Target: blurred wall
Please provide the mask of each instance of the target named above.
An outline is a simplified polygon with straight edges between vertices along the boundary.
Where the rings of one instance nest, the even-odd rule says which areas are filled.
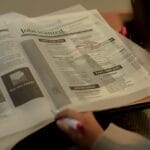
[[[95,8],[99,10],[100,12],[111,11],[123,11],[125,10],[130,11],[131,7],[130,2],[130,0],[0,0],[0,14],[7,13],[5,12],[10,12],[14,11],[17,12],[30,16],[36,16],[41,15],[67,7],[80,3],[81,4],[85,7],[89,9],[93,9]]]

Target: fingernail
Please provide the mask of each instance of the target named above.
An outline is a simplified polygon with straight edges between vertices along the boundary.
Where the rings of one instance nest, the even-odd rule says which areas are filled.
[[[61,126],[62,122],[59,120],[56,121],[57,126]]]
[[[56,122],[62,118],[60,117],[58,117],[53,120]]]
[[[56,116],[59,112],[60,114],[60,110],[56,110],[55,113]]]
[[[78,131],[82,134],[86,133],[85,132],[85,129],[82,124],[78,124],[77,127]]]

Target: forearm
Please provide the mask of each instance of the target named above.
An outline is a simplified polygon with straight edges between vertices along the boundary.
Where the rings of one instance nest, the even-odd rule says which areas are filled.
[[[104,133],[104,134],[99,137],[96,141],[93,146],[93,150],[102,150],[100,149],[111,150],[113,149],[118,150],[142,150],[140,149],[149,150],[150,148],[150,141],[143,137],[139,135],[134,133],[120,128],[112,124],[108,127],[108,128]]]

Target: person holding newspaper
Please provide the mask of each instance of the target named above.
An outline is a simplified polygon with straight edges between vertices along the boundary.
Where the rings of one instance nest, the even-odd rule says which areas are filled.
[[[108,128],[104,131],[100,124],[98,123],[94,117],[93,113],[91,112],[80,113],[70,109],[67,109],[60,112],[56,115],[56,123],[59,128],[63,131],[77,144],[82,148],[88,150],[92,149],[94,150],[98,150],[100,149],[105,150],[109,150],[113,149],[118,150],[149,150],[150,148],[150,141],[144,137],[136,133],[131,132],[121,128],[113,124],[110,124]]]

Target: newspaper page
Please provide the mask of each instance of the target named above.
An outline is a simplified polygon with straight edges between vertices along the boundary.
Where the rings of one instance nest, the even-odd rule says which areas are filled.
[[[29,127],[31,128],[26,130],[22,129],[25,131],[18,132],[10,136],[6,137],[0,139],[0,149],[6,150],[7,149],[11,149],[14,145],[16,143],[21,139],[22,139],[26,136],[34,132],[45,125],[46,125],[46,121],[45,123],[42,123],[32,127],[33,128]],[[0,16],[1,20],[2,23],[2,18],[6,20],[5,24],[3,24],[2,28],[0,28],[1,29],[7,29],[6,26],[6,21],[8,24],[8,20],[10,23],[11,21],[19,18],[20,19],[24,20],[26,16],[21,15],[16,13],[11,13],[7,14]],[[61,14],[65,12],[66,13],[73,12],[77,12],[85,10],[83,7],[84,6],[79,5],[75,5],[73,6],[63,10],[59,11],[60,14],[61,12]],[[39,19],[38,20],[42,17],[41,16],[37,18]],[[45,14],[48,15],[52,15],[50,14]],[[49,122],[52,120],[47,121]],[[2,108],[1,109],[2,111]]]
[[[63,65],[64,66],[60,66],[58,62],[59,61],[55,59],[59,57],[61,56],[58,54],[58,53],[53,54],[55,52],[52,52],[53,51],[47,53],[46,51],[46,55],[47,54],[49,53],[50,54],[52,53],[53,55],[53,57],[51,58],[52,57],[47,57],[47,60],[50,59],[54,59],[53,61],[56,62],[56,68],[58,65],[58,70],[62,75],[63,76],[66,74],[64,73],[71,75],[72,73],[72,80],[77,81],[78,82],[76,82],[72,84],[72,81],[70,82],[68,84],[68,78],[67,80],[65,76],[64,79],[67,83],[67,85],[68,87],[73,86],[80,85],[78,86],[82,85],[80,86],[84,85],[83,86],[85,85],[85,81],[83,85],[83,81],[86,76],[81,75],[83,74],[83,73],[80,75],[81,69],[78,69],[80,70],[76,72],[74,68],[75,68],[74,65],[75,67],[74,63],[72,66],[73,60],[72,62],[68,61],[68,57],[70,57],[69,53],[71,54],[72,52],[73,51],[69,52],[70,48],[69,46],[68,48],[68,44],[64,49],[64,45],[60,45],[63,44],[61,40],[58,40],[62,38],[58,37],[45,37],[38,35],[38,36],[36,39],[34,36],[30,36],[26,38],[26,39],[30,41],[25,41],[24,43],[26,48],[30,48],[29,49],[33,46],[35,47],[35,43],[37,47],[37,44],[40,49],[41,47],[41,50],[39,51],[41,51],[46,48],[51,48],[52,47],[54,46],[56,50],[56,46],[58,46],[60,51],[60,47],[62,46],[63,48],[61,52],[61,55],[63,54],[63,57],[62,55],[61,58],[65,59],[60,61]],[[78,35],[81,39],[80,40],[79,45],[80,43],[83,48],[82,49],[81,53],[80,50],[81,50],[79,46],[79,50],[78,48],[73,49],[78,51],[83,55],[85,54],[86,56],[85,58],[87,59],[87,55],[89,55],[91,51],[95,52],[94,51],[98,54],[102,47],[102,46],[106,47],[106,45],[101,45],[101,48],[99,46],[98,48],[98,43],[94,45],[93,43],[92,45],[92,43],[88,45],[88,44],[87,45],[87,47],[85,47],[86,43],[87,43],[88,43],[88,42],[84,43],[84,41],[89,40],[91,39],[86,37],[90,36],[90,34],[87,36],[80,35],[82,34],[84,33],[79,34],[75,34],[73,37],[77,36],[76,37],[77,39]],[[85,106],[83,109],[83,106],[81,110],[85,110],[98,109],[98,110],[107,108],[111,105],[113,108],[113,106],[115,106],[110,104],[115,103],[113,102],[117,103],[116,98],[114,102],[113,100],[109,101],[107,98],[107,102],[108,102],[110,103],[105,103],[106,105],[99,104],[96,100],[96,103],[92,105],[91,104],[91,103],[89,103],[90,105],[89,106]],[[7,102],[5,94],[7,90],[4,90],[7,88],[2,88],[3,92],[1,94],[1,98],[0,98],[2,103],[0,103],[0,108],[1,112],[8,112],[5,110],[10,110],[9,107],[11,106],[6,103],[6,100]],[[128,44],[130,45],[129,48],[133,49],[135,53],[140,51],[141,53],[137,55],[140,55],[141,59],[144,61],[143,59],[148,56],[147,53],[144,53],[144,57],[143,55],[143,51],[142,53],[141,50],[140,48],[136,46],[132,43],[127,40],[126,41],[127,46]],[[103,21],[104,24],[104,26],[103,29],[105,27],[106,29],[105,25],[105,22],[104,22],[103,18],[100,17],[98,13],[94,13],[95,15],[98,19],[99,20],[95,20],[95,18],[93,24],[97,24],[97,28],[100,28]],[[13,137],[14,141],[11,140],[12,144],[17,142],[19,139],[36,130],[35,128],[26,133],[15,139]],[[23,108],[23,111],[22,110],[21,112],[22,113],[24,111],[25,113],[27,109],[28,111],[28,108],[26,108],[32,105],[26,105],[26,103],[23,104],[16,107],[14,108],[18,108],[21,109]],[[14,131],[15,127],[14,128],[13,122],[17,121],[16,122],[16,124],[18,124],[18,120],[16,121],[17,120],[13,118],[8,122],[6,123],[12,124],[12,131],[16,132],[15,131],[17,130]],[[24,26],[18,26],[19,30],[20,29],[23,27],[28,25],[29,26],[28,24],[30,24],[30,27],[32,23],[28,23],[31,21],[28,21],[29,18],[26,18],[27,20],[23,25]],[[7,141],[4,145],[4,141],[3,144],[2,142],[0,147],[4,149],[4,147],[10,147],[10,145],[8,145],[9,141],[5,140]],[[45,31],[46,22],[44,20],[43,22],[44,26],[45,27],[41,27],[40,26],[37,31],[43,31],[43,28]],[[89,88],[83,90],[83,92],[85,92],[86,95],[86,91],[88,92],[92,92],[96,91],[95,89],[87,89]],[[43,17],[39,17],[41,18],[35,18],[37,19],[33,22],[40,23],[43,19]],[[20,39],[16,41],[24,41],[24,37],[21,36],[21,34],[18,34],[20,35],[18,36],[22,38],[18,38]],[[104,104],[103,101],[104,99],[101,97],[97,97],[98,100]],[[69,41],[72,37],[64,36],[62,37],[67,41],[69,37]],[[1,29],[5,29],[9,30],[6,27],[6,23],[4,26],[4,24],[0,26],[0,27],[4,27],[5,28],[0,28]],[[19,130],[16,131],[22,130],[17,126],[21,125],[23,127],[22,129],[26,129],[22,125],[23,124],[20,124],[18,125],[16,126]],[[125,101],[126,103],[127,99],[125,99],[121,98],[122,99],[119,99],[118,103],[121,101]],[[143,69],[142,71],[139,71],[140,74],[141,72],[141,74],[145,76],[145,71],[144,74],[143,73]],[[98,83],[96,78],[96,80],[95,79],[92,81],[92,85],[94,80],[97,83],[95,84],[99,84],[99,80]],[[32,114],[31,111],[28,113],[28,117],[33,118],[29,116]],[[15,37],[16,36],[11,36],[11,40],[13,39],[14,42]],[[46,106],[41,105],[40,107],[36,106],[41,109],[40,110],[40,112],[42,107],[46,108],[44,107]],[[19,17],[15,17],[12,19],[12,17],[9,18],[13,20],[14,20]],[[65,63],[64,61],[65,60],[70,63],[70,65]],[[4,38],[1,32],[1,39],[3,40]],[[113,46],[110,50],[110,52],[112,52],[114,48]],[[96,61],[96,62],[96,64],[100,64],[97,62],[97,59],[94,59],[94,61]],[[146,64],[147,68],[149,66],[147,62],[148,62],[148,58]],[[25,116],[24,120],[27,122],[27,118]],[[8,126],[5,126],[5,129],[9,129]],[[94,93],[102,92],[99,90],[98,92],[98,90]],[[36,29],[38,28],[36,28],[32,26],[32,29]],[[70,26],[70,28],[73,32],[72,26]],[[133,77],[134,79],[134,75],[133,75],[130,80],[132,80]],[[89,100],[85,98],[86,103]],[[13,109],[15,104],[11,105],[12,107]],[[73,46],[75,46],[75,42],[73,42]],[[68,53],[66,53],[66,49],[68,49]],[[49,26],[46,30],[50,31],[49,30]],[[6,35],[7,38],[11,35]],[[22,107],[23,105],[28,106],[26,107]],[[21,114],[20,116],[21,121],[22,121],[21,116],[22,118]],[[20,19],[24,20],[21,16]],[[39,39],[42,39],[42,41],[37,40]],[[4,104],[7,104],[5,107],[4,108]],[[84,51],[87,53],[83,53],[82,51]],[[82,63],[82,61],[79,61],[79,63]],[[91,101],[93,99],[89,99],[90,102]],[[15,49],[19,47],[17,46],[16,46]],[[30,123],[30,121],[29,121],[30,126],[31,125],[33,124],[31,124]],[[80,22],[78,22],[76,23],[80,24]],[[93,33],[91,37],[94,36]],[[103,41],[103,39],[99,40],[101,39],[98,40]],[[74,94],[78,95],[78,93],[76,93]],[[94,107],[96,106],[100,108],[98,108]],[[114,71],[116,73],[117,71],[118,70]],[[122,76],[124,78],[126,77],[127,79],[126,75],[125,77]],[[76,109],[79,110],[79,107]],[[47,15],[48,19],[49,21],[49,18]],[[76,19],[74,23],[77,21]],[[7,34],[5,33],[3,32],[3,34]],[[49,49],[47,51],[51,51]],[[14,68],[16,67],[14,64]],[[131,101],[131,100],[127,102],[127,103]],[[20,113],[20,112],[18,112],[15,114],[19,113]],[[142,64],[144,65],[145,62]],[[101,64],[103,67],[104,65]],[[68,18],[69,20],[71,19],[69,18]],[[8,21],[7,24],[9,24]],[[98,24],[99,22],[100,24],[100,25]],[[101,60],[101,58],[98,59]],[[38,62],[37,62],[38,64],[40,63]],[[16,74],[21,74],[19,73],[18,73]],[[142,97],[144,95],[143,93]],[[12,102],[12,100],[9,101]],[[82,100],[81,104],[83,102]],[[5,116],[8,117],[8,115]],[[42,118],[40,117],[39,117],[40,119]],[[109,39],[108,36],[107,38]],[[58,41],[57,43],[55,42]],[[20,45],[19,48],[20,50]],[[62,52],[64,51],[65,53]],[[33,62],[32,63],[36,63],[34,62]],[[88,67],[90,66],[89,64]],[[90,69],[91,71],[91,66]],[[140,94],[139,97],[141,96]],[[38,103],[37,100],[36,102]],[[17,116],[16,118],[18,119]],[[58,19],[60,19],[59,17]],[[34,42],[33,40],[34,38]],[[42,43],[43,41],[43,45]],[[5,46],[4,48],[6,48]],[[132,53],[131,55],[133,55]],[[143,57],[141,57],[142,55]],[[92,61],[93,63],[93,59]],[[95,63],[95,62],[94,62],[94,65]],[[30,64],[32,65],[34,64]],[[121,74],[119,75],[121,76]],[[80,80],[79,79],[80,76]],[[88,85],[87,83],[86,85]],[[134,86],[133,84],[132,86]],[[78,92],[77,90],[76,92]],[[5,95],[5,99],[4,97]],[[83,104],[85,105],[85,103]],[[121,105],[120,103],[119,105]],[[23,123],[25,123],[24,121]],[[10,133],[12,133],[11,131]],[[7,22],[7,19],[6,20]],[[16,24],[17,26],[17,23]],[[88,50],[87,48],[88,47]],[[96,50],[97,48],[97,51]],[[24,55],[23,56],[24,58]],[[9,73],[9,70],[8,71]],[[114,76],[113,77],[114,79]],[[70,81],[70,78],[69,80]],[[29,101],[28,102],[29,104]],[[39,109],[38,110],[39,112]],[[46,116],[46,113],[45,114]],[[26,124],[25,125],[26,127]],[[5,130],[4,131],[5,133]]]
[[[51,18],[47,16],[40,19],[41,23],[30,18],[29,22],[22,22],[16,27],[11,28],[14,35],[24,41],[23,44],[28,57],[38,73],[46,88],[52,90],[52,87],[48,88],[48,84],[52,81],[48,79],[44,81],[44,77],[40,75],[41,73],[40,69],[45,67],[45,71],[50,70],[45,74],[50,75],[52,72],[56,78],[51,77],[62,86],[63,90],[55,88],[56,92],[49,92],[49,95],[54,94],[63,93],[66,98],[61,101],[52,100],[57,109],[70,104],[74,105],[77,104],[81,105],[90,104],[94,102],[107,103],[108,107],[114,107],[114,106],[122,103],[121,99],[110,106],[109,104],[113,101],[105,99],[112,99],[112,97],[120,97],[134,93],[136,99],[149,95],[149,73],[138,61],[134,54],[129,50],[112,30],[103,20],[101,17],[96,17],[100,14],[96,11],[86,11],[84,12],[56,16]],[[72,93],[78,98],[74,101],[69,93]],[[130,99],[123,102],[124,104],[135,100],[132,96],[132,100]],[[37,61],[42,58],[43,65],[39,66],[41,62]],[[39,56],[35,56],[37,52]]]
[[[134,55],[120,40],[109,27],[105,24],[104,20],[100,17],[98,12],[94,11],[90,12],[86,11],[85,12],[61,15],[53,17],[46,16],[36,19],[31,19],[27,18],[20,21],[11,22],[11,24],[7,23],[7,32],[0,32],[0,35],[2,40],[0,50],[8,49],[11,57],[8,57],[7,52],[1,57],[0,62],[1,66],[3,66],[4,61],[6,65],[1,73],[0,88],[1,86],[1,100],[0,107],[3,107],[1,117],[5,118],[0,121],[0,134],[1,136],[17,132],[28,128],[47,118],[51,119],[49,110],[54,107],[58,109],[67,106],[75,108],[78,110],[99,110],[124,105],[142,97],[149,95],[149,72],[139,63]],[[24,85],[28,85],[32,83],[36,83],[36,85],[43,95],[36,98],[26,100],[20,103],[14,99],[9,92],[10,90],[16,94],[19,88],[21,88],[18,83]],[[14,58],[11,62],[7,64],[7,61],[2,60],[3,57]],[[57,101],[56,97],[60,100],[62,95],[63,93],[62,101]],[[123,95],[131,96],[128,100]],[[51,83],[57,86],[48,86]],[[12,85],[7,85],[9,80]],[[17,60],[18,64],[15,64],[15,60]],[[23,47],[20,44],[22,41]],[[5,34],[6,39],[3,38]],[[136,95],[129,95],[133,93]],[[48,100],[52,102],[47,103]]]
[[[52,121],[53,115],[51,112],[51,108],[48,99],[51,99],[43,89],[38,78],[34,69],[24,54],[22,46],[15,39],[14,35],[11,34],[7,26],[13,19],[14,22],[16,15],[21,17],[15,20],[20,20],[24,19],[20,15],[14,14],[5,14],[7,15],[0,16],[1,20],[0,27],[0,80],[0,138],[16,132],[24,130],[36,125],[47,120]],[[7,21],[6,16],[9,16]],[[11,18],[9,21],[9,17]],[[39,110],[40,107],[40,112]]]
[[[1,53],[0,62],[0,77],[1,75],[0,82],[0,138],[24,130],[28,129],[38,124],[42,124],[44,125],[48,123],[53,121],[54,115],[52,112],[54,111],[55,105],[50,101],[51,97],[44,87],[36,71],[33,66],[28,59],[21,45],[20,44],[20,40],[17,40],[16,35],[10,33],[9,25],[10,27],[13,21],[15,26],[19,22],[24,22],[28,24],[29,20],[33,20],[20,14],[14,13],[8,13],[0,16],[1,20],[0,27],[0,49]],[[51,91],[57,94],[56,98],[59,100],[63,98],[62,95],[58,94],[57,87],[53,87],[53,90]],[[47,85],[47,89],[52,84],[53,80],[56,81],[54,74],[52,79],[47,83],[52,83]],[[69,98],[64,96],[64,101]],[[62,105],[63,101],[58,105]],[[58,87],[57,82],[53,82],[55,83]],[[34,21],[39,20],[35,18]],[[42,72],[45,74],[48,72]],[[77,5],[75,9],[78,7]],[[39,110],[40,107],[40,112]]]

